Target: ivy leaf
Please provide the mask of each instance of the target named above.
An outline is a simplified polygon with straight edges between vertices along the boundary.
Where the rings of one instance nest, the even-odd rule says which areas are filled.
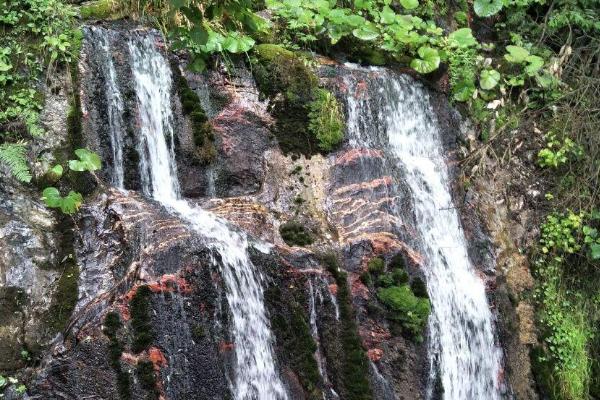
[[[418,54],[420,58],[416,58],[411,61],[410,66],[418,72],[422,74],[426,74],[436,70],[439,66],[440,62],[440,58],[439,54],[437,50],[427,46],[423,46],[418,49]]]
[[[600,244],[596,243],[590,245],[590,255],[593,260],[599,260],[600,258]]]
[[[519,46],[510,45],[505,47],[509,54],[505,54],[504,58],[508,61],[512,63],[523,63],[530,54],[528,50],[524,48]]]
[[[77,192],[70,191],[68,195],[62,199],[60,207],[62,212],[66,214],[72,214],[78,211],[80,207],[83,202],[83,198],[81,194]]]
[[[465,102],[472,98],[474,93],[476,89],[473,82],[467,81],[460,81],[453,89],[453,95],[454,99],[461,102]]]
[[[234,32],[228,36],[223,43],[223,48],[229,52],[234,54],[246,52],[250,50],[254,45],[255,41],[251,37]]]
[[[473,6],[476,14],[481,17],[489,17],[494,15],[498,13],[503,7],[503,0],[475,0]]]
[[[448,36],[448,40],[451,47],[466,48],[477,44],[477,40],[474,37],[470,28],[463,28],[457,30],[453,32]]]
[[[51,208],[56,208],[61,206],[62,200],[60,193],[57,188],[53,187],[48,187],[43,190],[42,195],[42,199],[46,205]]]
[[[380,13],[380,18],[382,23],[386,24],[390,24],[394,22],[395,20],[396,15],[392,9],[388,6],[387,5],[382,8],[382,9]]]
[[[525,69],[525,71],[528,75],[532,76],[536,74],[543,66],[544,62],[543,58],[533,55],[531,55],[526,58],[526,60],[528,64]]]
[[[78,149],[74,152],[79,158],[79,160],[69,160],[69,167],[71,170],[80,172],[85,171],[95,171],[101,169],[101,159],[97,154],[86,149]]]
[[[367,23],[360,27],[352,31],[353,35],[358,38],[365,41],[371,41],[379,37],[379,31],[375,25],[371,23],[367,22]]]
[[[490,90],[494,88],[498,83],[500,79],[500,73],[493,69],[489,70],[482,70],[480,77],[480,85],[482,89],[486,90]]]
[[[406,9],[409,10],[417,8],[419,5],[419,4],[418,0],[400,0],[400,4]]]

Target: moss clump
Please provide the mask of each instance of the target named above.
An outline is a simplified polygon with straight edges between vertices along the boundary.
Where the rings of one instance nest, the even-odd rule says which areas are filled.
[[[431,309],[429,300],[415,296],[415,295],[407,284],[399,286],[393,286],[385,288],[380,288],[377,293],[378,299],[389,309],[388,319],[400,322],[405,331],[415,337],[418,341],[422,340],[421,334],[424,328]]]
[[[89,19],[100,20],[105,20],[116,19],[122,17],[122,13],[117,10],[116,4],[111,0],[99,0],[95,1],[89,2],[80,6],[80,13],[81,17],[85,20]]]
[[[412,290],[415,295],[415,296],[423,298],[429,298],[426,286],[423,280],[419,277],[415,277],[411,283],[410,284]]]
[[[322,260],[334,277],[338,287],[337,296],[339,305],[341,330],[340,339],[342,350],[341,374],[340,391],[341,398],[352,400],[368,400],[372,399],[372,394],[368,378],[369,374],[367,358],[359,336],[353,308],[352,307],[351,294],[347,282],[347,277],[345,273],[340,270],[338,261],[335,254],[330,253],[322,256]]]
[[[371,275],[368,271],[365,271],[361,273],[360,278],[363,284],[367,286],[371,286],[373,283]]]
[[[187,81],[179,69],[177,63],[173,60],[171,64],[175,83],[182,107],[183,112],[189,119],[191,123],[193,140],[197,150],[195,153],[197,161],[203,164],[207,164],[213,161],[216,156],[216,150],[214,144],[214,133],[198,96],[194,90],[190,88]]]
[[[203,326],[199,324],[197,324],[193,326],[191,333],[192,333],[192,337],[196,340],[199,340],[205,337],[205,332]]]
[[[132,350],[136,353],[138,353],[145,349],[152,343],[154,336],[151,328],[150,305],[150,297],[152,293],[148,286],[139,286],[130,303],[131,322],[133,329],[134,336],[132,344]]]
[[[59,332],[65,329],[67,323],[74,309],[78,299],[78,287],[79,269],[72,255],[65,260],[62,271],[56,286],[56,290],[53,294],[51,304],[47,312],[46,322],[49,329],[53,332]]]
[[[405,270],[406,266],[403,256],[399,253],[393,256],[390,260],[387,266],[391,269],[398,269]]]
[[[301,299],[290,296],[283,296],[280,288],[276,286],[270,286],[265,293],[266,302],[277,309],[272,311],[271,322],[278,344],[282,345],[284,357],[288,359],[290,368],[298,375],[301,384],[305,389],[310,400],[322,399],[322,393],[317,387],[321,380],[314,354],[317,349],[317,345],[312,337],[304,308],[300,305],[298,299],[305,304],[306,300],[302,293],[295,295]]]
[[[104,334],[110,339],[109,348],[109,355],[110,363],[117,376],[117,381],[118,391],[121,399],[127,400],[131,398],[130,379],[129,373],[123,370],[120,361],[121,356],[123,352],[123,347],[117,336],[117,334],[122,325],[119,315],[114,312],[109,312],[104,319],[103,330]]]
[[[385,265],[383,259],[379,257],[375,257],[371,259],[370,259],[367,265],[369,273],[375,276],[377,276],[383,273]]]
[[[287,245],[292,246],[304,246],[312,244],[314,240],[309,232],[305,228],[305,227],[297,222],[291,221],[281,225],[279,229],[281,236]]]
[[[141,387],[148,392],[147,400],[153,400],[158,398],[159,394],[158,390],[156,386],[156,375],[154,369],[154,365],[149,361],[142,361],[138,363],[136,369],[136,373]]]
[[[381,274],[377,279],[377,286],[386,288],[394,285],[394,281],[391,275],[392,274]]]
[[[401,285],[405,284],[409,282],[409,277],[406,271],[405,271],[401,269],[397,268],[393,270],[391,275],[394,283],[397,285]],[[418,297],[422,297],[424,296],[420,296]]]
[[[275,134],[282,150],[286,153],[292,153],[310,155],[320,151],[329,151],[340,142],[343,135],[343,120],[338,102],[332,94],[326,90],[318,87],[320,81],[303,57],[278,45],[270,44],[262,44],[254,47],[253,72],[258,87],[262,94],[270,100],[273,115],[276,119]]]
[[[324,89],[319,88],[315,90],[314,99],[308,105],[309,111],[308,115],[309,121],[309,130],[312,134],[317,139],[319,148],[324,151],[331,151],[343,140],[344,130],[344,121],[340,106],[335,96],[330,92]]]

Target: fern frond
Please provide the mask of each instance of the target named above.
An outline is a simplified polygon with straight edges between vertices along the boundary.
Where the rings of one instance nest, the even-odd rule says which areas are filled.
[[[30,182],[32,178],[27,161],[26,151],[27,151],[25,143],[20,142],[18,143],[8,143],[0,144],[0,163],[6,165],[17,180],[24,182]]]

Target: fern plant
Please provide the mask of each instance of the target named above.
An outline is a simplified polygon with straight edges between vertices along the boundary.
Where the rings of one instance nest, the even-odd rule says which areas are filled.
[[[32,178],[27,161],[26,151],[27,153],[26,144],[23,142],[18,142],[16,143],[6,143],[0,144],[0,163],[8,167],[14,177],[20,181],[25,182],[30,182]]]

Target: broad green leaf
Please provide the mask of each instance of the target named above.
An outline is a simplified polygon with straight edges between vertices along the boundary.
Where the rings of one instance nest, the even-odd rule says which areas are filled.
[[[507,54],[503,57],[508,61],[512,63],[523,63],[530,54],[528,50],[524,48],[519,46],[510,45],[506,46]]]
[[[196,25],[190,30],[189,35],[192,40],[197,44],[200,45],[204,45],[207,43],[208,39],[208,33],[204,27],[200,25]]]
[[[6,385],[7,381],[5,377],[1,375],[0,376],[0,389],[1,389]]]
[[[481,17],[489,17],[494,15],[498,13],[503,7],[503,0],[474,0],[473,7],[476,14]]]
[[[353,35],[358,38],[362,40],[369,41],[373,40],[379,37],[379,31],[375,25],[371,23],[367,23],[362,26],[352,31]]]
[[[498,83],[500,79],[500,73],[493,69],[489,70],[482,70],[480,77],[480,85],[482,89],[486,90],[490,90],[494,88]]]
[[[474,37],[470,28],[461,28],[451,33],[448,37],[448,39],[450,46],[455,47],[462,48],[466,48],[477,44],[477,40]]]
[[[75,150],[75,154],[79,157],[79,160],[69,160],[69,168],[74,171],[95,171],[101,169],[101,159],[97,154],[86,149],[83,148]]]
[[[405,9],[410,10],[417,8],[419,5],[419,4],[418,0],[400,0],[400,3]]]
[[[382,9],[380,13],[380,18],[382,23],[386,24],[390,24],[394,22],[395,22],[396,16],[394,12],[390,7],[386,5]]]
[[[545,89],[549,88],[555,85],[557,81],[555,77],[548,73],[544,73],[542,74],[537,74],[535,77],[537,82],[539,86]]]
[[[62,199],[60,207],[62,212],[66,214],[72,214],[77,212],[83,202],[83,198],[81,194],[73,191],[70,191],[68,195]]]
[[[246,52],[250,50],[254,45],[255,41],[251,37],[244,35],[239,35],[236,31],[228,36],[225,40],[223,44],[223,48],[229,52],[234,54]]]
[[[461,102],[465,102],[471,99],[476,89],[473,82],[462,81],[457,84],[453,89],[453,95],[454,99]]]
[[[53,167],[49,171],[52,176],[53,179],[57,180],[61,178],[63,174],[63,169],[62,165],[58,164]]]
[[[532,76],[536,74],[543,66],[544,62],[543,58],[533,55],[531,55],[526,58],[526,61],[528,64],[525,69],[525,71],[528,75]]]
[[[190,71],[199,73],[204,71],[206,67],[206,64],[204,59],[200,56],[195,56],[192,60],[188,65],[188,68]]]
[[[198,25],[202,23],[203,16],[199,9],[196,7],[182,7],[180,10],[191,23]]]
[[[426,74],[436,70],[439,66],[440,62],[440,58],[439,54],[437,50],[427,46],[423,46],[418,49],[418,54],[420,58],[416,58],[411,61],[410,66],[418,72],[424,74]]]
[[[590,245],[590,254],[592,259],[595,260],[599,260],[600,258],[600,244],[596,243]]]
[[[53,187],[48,187],[43,190],[42,195],[42,199],[47,206],[51,208],[56,208],[61,206],[62,200],[60,193],[57,188]]]

